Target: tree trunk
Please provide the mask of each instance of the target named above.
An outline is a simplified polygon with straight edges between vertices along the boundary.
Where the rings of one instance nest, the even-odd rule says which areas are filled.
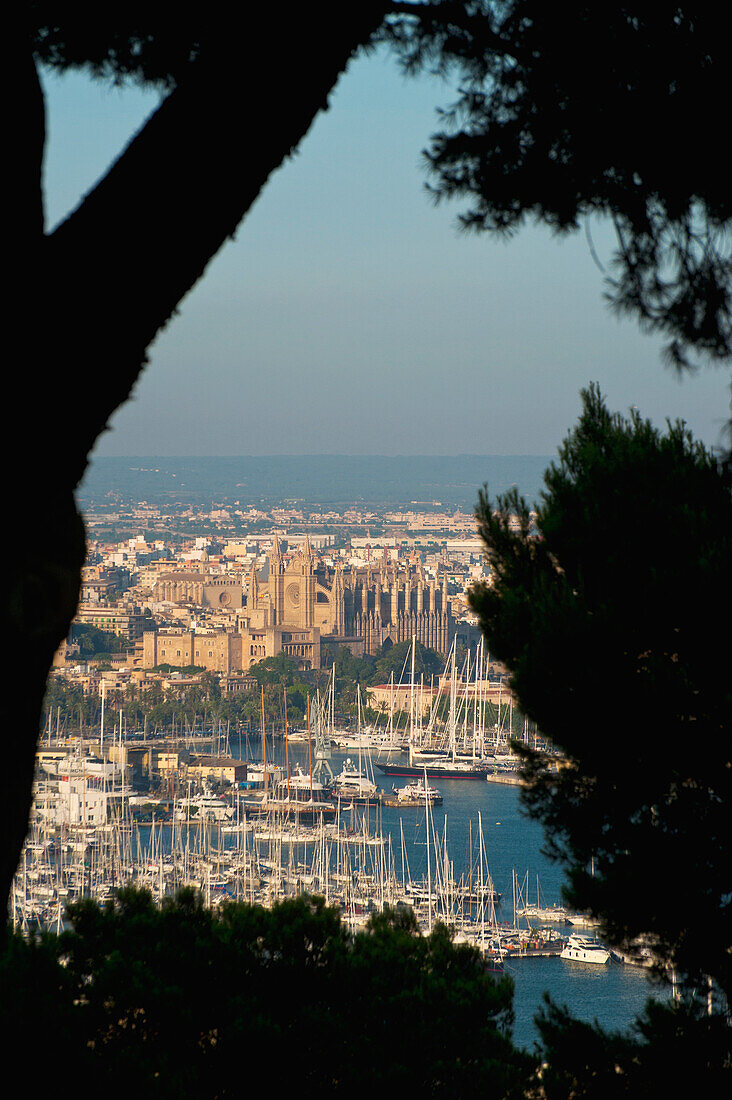
[[[236,42],[226,53],[191,67],[190,76],[171,93],[88,197],[50,237],[43,236],[40,163],[44,131],[43,104],[35,68],[26,75],[25,131],[17,126],[17,213],[25,236],[17,267],[32,322],[23,334],[25,352],[12,376],[11,408],[28,432],[22,445],[7,432],[7,505],[18,542],[11,557],[4,623],[17,660],[19,683],[7,684],[5,726],[13,757],[0,771],[0,896],[6,904],[27,828],[36,747],[48,670],[76,612],[85,550],[84,528],[74,503],[74,491],[85,470],[90,451],[114,410],[128,397],[145,362],[146,350],[227,238],[231,237],[270,175],[299,144],[355,50],[370,40],[388,6],[371,1],[352,10],[328,1],[314,11],[305,5],[283,15],[277,6],[259,14],[251,43]],[[267,77],[262,76],[261,59],[273,50]]]

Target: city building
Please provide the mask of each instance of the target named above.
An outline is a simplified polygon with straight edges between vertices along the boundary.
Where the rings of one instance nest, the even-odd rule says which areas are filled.
[[[114,634],[133,642],[141,637],[148,621],[143,614],[125,607],[104,607],[93,604],[87,605],[82,604],[77,613],[75,621],[80,624],[91,625],[103,631]]]
[[[226,577],[215,578],[200,574],[171,573],[160,577],[155,589],[158,599],[189,601],[237,612],[226,629],[204,632],[197,629],[165,629],[145,633],[143,641],[143,668],[166,664],[181,667],[195,665],[228,675],[283,652],[304,668],[320,668],[321,643],[347,645],[355,656],[377,653],[383,645],[415,640],[446,655],[456,634],[471,629],[454,618],[446,571],[439,583],[436,575],[427,576],[420,561],[398,560],[327,566],[317,559],[306,535],[299,551],[285,557],[276,536],[263,571],[251,565],[245,601],[240,584]]]
[[[260,577],[255,567],[251,568],[245,611],[251,629],[256,625],[260,631],[277,627],[290,631],[318,631],[321,640],[349,645],[355,655],[374,654],[387,642],[394,644],[415,637],[418,642],[446,654],[456,630],[456,622],[451,610],[446,573],[440,584],[435,576],[427,577],[420,562],[381,561],[345,567],[339,563],[329,569],[317,561],[307,538],[299,552],[286,562],[276,537],[268,561],[266,578]]]

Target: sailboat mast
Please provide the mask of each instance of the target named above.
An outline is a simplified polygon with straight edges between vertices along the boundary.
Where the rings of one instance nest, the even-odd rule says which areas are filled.
[[[450,704],[449,719],[449,733],[451,748],[451,756],[454,763],[456,752],[456,705],[457,683],[456,658],[455,645],[454,641],[451,656]]]
[[[485,902],[483,872],[483,841],[482,818],[481,812],[478,810],[479,840],[479,899],[481,918],[481,950],[485,951]]]
[[[411,756],[414,746],[414,687],[415,665],[415,658],[416,636],[412,635],[411,667],[410,676],[410,764],[411,762]]]
[[[267,775],[266,736],[265,729],[264,689],[264,685],[262,683],[261,690],[261,710],[262,732],[263,760],[263,774],[264,796],[266,800],[268,788]]]
[[[394,670],[392,669],[390,677],[390,703],[389,726],[389,745],[392,746],[394,741],[393,732],[394,697]]]
[[[286,766],[287,798],[290,798],[290,781],[289,758],[288,720],[287,719],[287,702],[286,685],[283,690],[284,702],[284,722],[285,744]]]
[[[431,875],[430,844],[430,801],[428,797],[425,797],[426,831],[427,852],[428,916],[428,930],[431,934],[432,928],[432,898]],[[425,790],[427,790],[427,772],[425,766],[424,773]]]
[[[100,756],[104,756],[103,755],[104,718],[105,712],[105,695],[106,683],[104,679],[101,680],[101,709],[100,732]]]
[[[310,787],[310,800],[313,801],[313,790],[312,767],[312,749],[311,734],[310,711],[310,695],[307,698],[307,716],[308,738],[308,753],[309,765]]]

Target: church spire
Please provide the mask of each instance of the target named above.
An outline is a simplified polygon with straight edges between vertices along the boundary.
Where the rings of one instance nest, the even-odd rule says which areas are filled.
[[[259,591],[256,567],[256,561],[253,561],[250,572],[247,600],[247,605],[248,609],[253,609],[257,607],[259,595]]]

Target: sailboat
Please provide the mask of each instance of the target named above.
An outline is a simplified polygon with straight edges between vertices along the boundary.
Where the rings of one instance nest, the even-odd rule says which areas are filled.
[[[452,652],[452,664],[450,710],[450,717],[448,725],[449,747],[443,754],[419,753],[415,750],[414,659],[415,638],[413,636],[412,655],[410,713],[410,733],[408,749],[408,758],[407,762],[389,761],[377,761],[376,765],[383,774],[395,776],[416,777],[425,776],[429,779],[464,779],[485,780],[487,764],[479,759],[461,759],[457,756],[455,711],[456,685],[454,645]]]
[[[377,761],[376,765],[383,774],[394,776],[411,777],[423,777],[426,771],[427,779],[471,779],[484,781],[486,775],[485,768],[478,763],[453,759],[448,756],[441,757],[417,758],[410,748],[408,762],[397,762]]]
[[[360,805],[377,805],[381,802],[382,794],[373,779],[364,769],[360,737],[361,731],[361,708],[360,685],[357,690],[358,728],[358,766],[349,756],[343,764],[341,772],[333,776],[333,788],[332,797],[343,804]],[[367,751],[366,756],[367,763],[371,758]]]

